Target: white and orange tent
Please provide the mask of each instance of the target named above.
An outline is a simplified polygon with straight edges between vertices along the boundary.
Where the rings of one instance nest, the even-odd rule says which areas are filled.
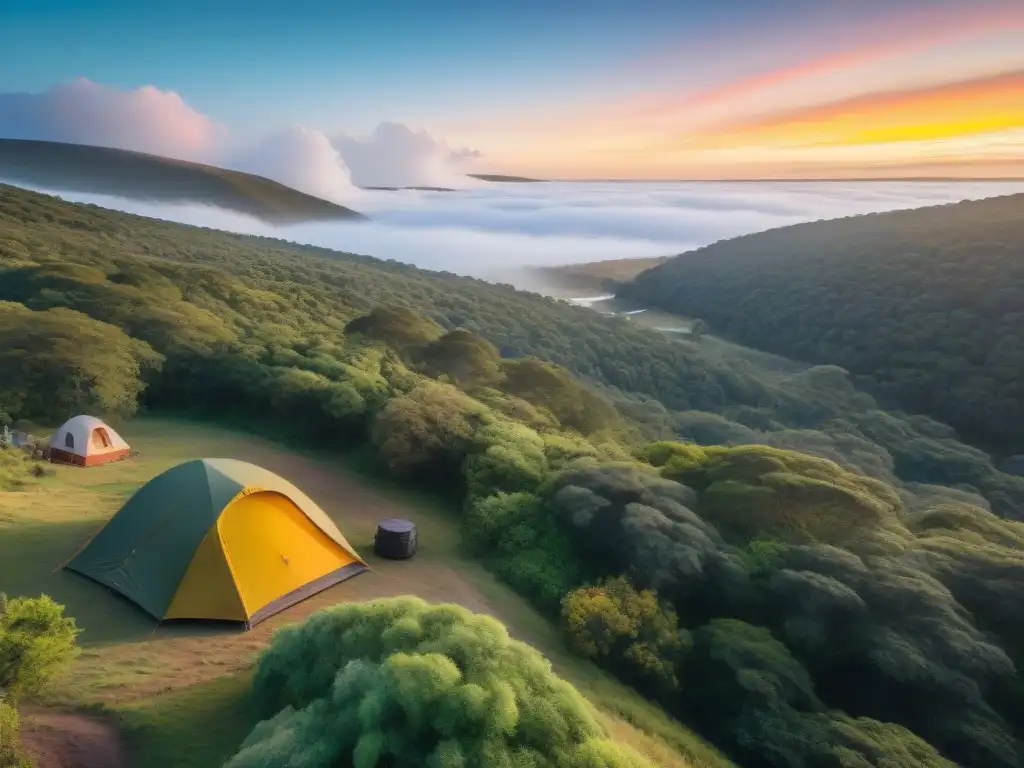
[[[78,415],[65,422],[54,434],[49,443],[49,451],[51,460],[83,466],[92,466],[121,459],[129,455],[130,447],[117,432],[101,420],[87,415]]]

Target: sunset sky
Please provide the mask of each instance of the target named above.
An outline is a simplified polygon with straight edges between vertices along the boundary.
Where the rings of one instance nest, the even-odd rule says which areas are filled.
[[[0,0],[0,135],[76,138],[71,126],[56,130],[53,121],[88,122],[86,100],[120,105],[116,92],[133,94],[126,121],[147,125],[144,111],[174,107],[176,118],[151,118],[168,146],[199,149],[212,142],[252,143],[274,131],[298,124],[330,136],[367,137],[383,121],[426,132],[454,150],[479,151],[474,169],[558,178],[635,178],[640,179],[837,177],[888,175],[1024,176],[1024,0],[697,0],[520,0],[508,3],[387,1],[276,1]],[[85,134],[90,141],[129,148],[161,148],[115,126]],[[85,78],[92,93],[61,102],[61,89]]]

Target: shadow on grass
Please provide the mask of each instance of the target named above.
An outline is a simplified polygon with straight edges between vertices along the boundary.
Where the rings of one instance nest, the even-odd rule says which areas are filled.
[[[248,672],[223,677],[160,696],[121,707],[104,708],[116,716],[124,740],[132,755],[134,768],[217,768],[233,755],[257,721],[251,702],[251,676]]]

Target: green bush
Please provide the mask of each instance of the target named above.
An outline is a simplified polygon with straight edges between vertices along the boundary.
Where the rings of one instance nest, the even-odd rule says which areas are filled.
[[[471,448],[476,429],[489,414],[486,407],[469,397],[453,386],[430,382],[418,387],[408,394],[392,399],[378,414],[372,428],[371,439],[391,471],[402,474],[423,474],[436,471],[446,478],[454,477]]]
[[[396,349],[405,350],[432,342],[441,336],[443,329],[433,321],[405,307],[380,305],[365,315],[351,320],[345,327],[345,334],[359,334],[369,338],[381,341]]]
[[[77,652],[76,639],[79,631],[73,618],[64,617],[64,607],[45,595],[35,598],[16,598],[9,600],[0,593],[0,693],[13,699],[23,694],[37,693],[74,658]]]
[[[76,639],[78,632],[74,620],[63,616],[64,608],[45,595],[38,598],[17,598],[9,600],[0,592],[0,768],[32,768],[33,763],[20,752],[19,718],[14,704],[20,695],[38,693],[67,665],[77,652]]]
[[[264,717],[225,768],[330,768],[345,764],[356,768],[493,766],[497,768],[648,768],[646,760],[625,746],[609,742],[589,704],[572,686],[553,675],[549,663],[534,649],[510,638],[501,623],[453,605],[432,605],[411,597],[340,606],[314,614],[305,623],[280,629],[258,663],[253,690],[256,705]]]
[[[0,768],[33,768],[33,763],[22,754],[20,747],[20,723],[17,711],[12,704],[7,701],[4,696],[0,695]]]
[[[578,588],[567,595],[562,603],[562,620],[571,647],[583,656],[591,658],[614,670],[643,690],[662,698],[678,689],[677,668],[690,644],[689,632],[679,629],[676,611],[658,601],[656,594],[650,590],[638,591],[623,577],[601,581],[595,586]]]
[[[463,527],[463,536],[471,553],[480,558],[501,578],[528,597],[539,607],[551,613],[556,612],[564,595],[583,581],[580,559],[565,531],[559,528],[537,496],[528,492],[504,493],[474,499],[468,507]]]

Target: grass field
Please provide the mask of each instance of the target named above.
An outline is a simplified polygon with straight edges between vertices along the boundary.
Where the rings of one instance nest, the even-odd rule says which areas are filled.
[[[576,684],[600,710],[610,733],[643,751],[664,768],[731,765],[696,736],[589,663],[567,654],[553,625],[478,564],[460,555],[455,514],[446,504],[376,483],[337,457],[297,451],[236,431],[183,420],[138,419],[120,429],[140,455],[122,462],[91,468],[57,467],[36,486],[21,492],[0,493],[0,590],[10,595],[49,594],[64,604],[82,629],[82,655],[43,703],[54,707],[99,708],[116,717],[139,768],[215,768],[252,727],[246,703],[248,669],[276,627],[303,619],[316,609],[339,602],[413,593],[431,601],[455,602],[503,620],[514,636],[533,645],[550,658],[558,674]],[[327,590],[261,624],[252,631],[188,623],[157,626],[134,605],[79,575],[60,568],[137,488],[158,473],[185,460],[202,457],[232,457],[259,464],[288,478],[316,500],[334,519],[373,570]],[[412,561],[385,561],[372,555],[372,539],[378,519],[395,516],[413,519],[420,530],[421,549]]]

